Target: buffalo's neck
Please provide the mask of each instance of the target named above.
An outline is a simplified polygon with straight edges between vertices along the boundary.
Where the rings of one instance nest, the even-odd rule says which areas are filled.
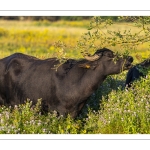
[[[81,84],[86,87],[83,88],[85,89],[85,93],[84,93],[85,95],[89,93],[89,95],[91,94],[98,89],[99,85],[103,83],[102,82],[105,80],[106,76],[103,75],[102,72],[98,72],[97,70],[87,70],[87,74],[86,72],[82,79]]]
[[[70,83],[66,84],[71,88],[68,90],[72,90],[72,93],[76,93],[77,97],[78,97],[79,92],[85,99],[85,97],[89,97],[99,86],[104,80],[107,77],[102,74],[102,73],[95,69],[95,70],[90,69],[78,68],[77,70],[76,68],[76,73],[73,71],[68,77],[68,82]]]

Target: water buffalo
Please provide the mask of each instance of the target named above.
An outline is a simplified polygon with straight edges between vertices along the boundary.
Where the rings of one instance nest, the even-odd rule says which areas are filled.
[[[129,56],[125,58],[119,57],[109,49],[104,48],[99,50],[98,50],[92,55],[85,55],[85,59],[79,60],[70,59],[65,62],[59,66],[57,70],[53,68],[60,63],[58,59],[54,58],[51,58],[43,60],[33,57],[19,53],[16,53],[9,56],[0,60],[0,101],[1,105],[14,105],[23,103],[28,97],[34,104],[38,101],[36,100],[42,98],[42,111],[46,112],[55,110],[60,115],[65,115],[69,114],[73,117],[77,116],[89,97],[99,86],[105,79],[109,75],[118,74],[122,71],[130,68],[133,58]]]
[[[131,68],[130,69],[127,74],[126,81],[125,83],[126,87],[131,87],[133,82],[141,77],[145,77],[146,75],[146,70],[144,69],[148,69],[150,66],[150,59],[147,59],[142,62],[136,65]]]

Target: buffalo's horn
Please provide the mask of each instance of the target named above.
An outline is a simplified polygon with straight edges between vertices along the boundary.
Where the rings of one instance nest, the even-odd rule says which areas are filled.
[[[94,61],[99,59],[101,57],[99,55],[95,54],[93,56],[85,55],[84,58],[89,61]]]

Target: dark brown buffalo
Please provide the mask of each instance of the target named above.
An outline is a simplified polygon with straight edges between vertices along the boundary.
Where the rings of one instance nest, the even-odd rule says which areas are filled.
[[[130,56],[126,58],[118,57],[109,49],[104,48],[99,50],[98,50],[91,56],[86,55],[85,59],[79,60],[70,59],[63,64],[58,67],[57,71],[53,68],[60,63],[56,58],[51,58],[43,60],[39,59],[19,53],[16,53],[0,60],[0,101],[1,105],[14,105],[23,103],[29,98],[35,105],[38,99],[42,99],[42,111],[51,111],[56,110],[59,114],[64,115],[70,114],[73,118],[77,116],[89,97],[102,83],[108,75],[118,74],[122,71],[130,68],[133,60]],[[115,63],[114,58],[117,58]]]
[[[127,74],[126,81],[125,83],[126,87],[131,87],[133,82],[136,80],[140,79],[140,77],[145,77],[146,75],[146,69],[148,69],[149,68],[150,70],[149,66],[150,68],[150,59],[147,59],[142,62],[136,65],[131,68],[130,69]]]

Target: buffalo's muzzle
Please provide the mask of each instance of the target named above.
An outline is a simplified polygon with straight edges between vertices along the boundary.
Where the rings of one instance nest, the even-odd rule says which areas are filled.
[[[133,65],[132,66],[133,58],[134,57],[128,56],[128,59],[127,57],[126,62],[124,66],[125,69],[130,69]]]

